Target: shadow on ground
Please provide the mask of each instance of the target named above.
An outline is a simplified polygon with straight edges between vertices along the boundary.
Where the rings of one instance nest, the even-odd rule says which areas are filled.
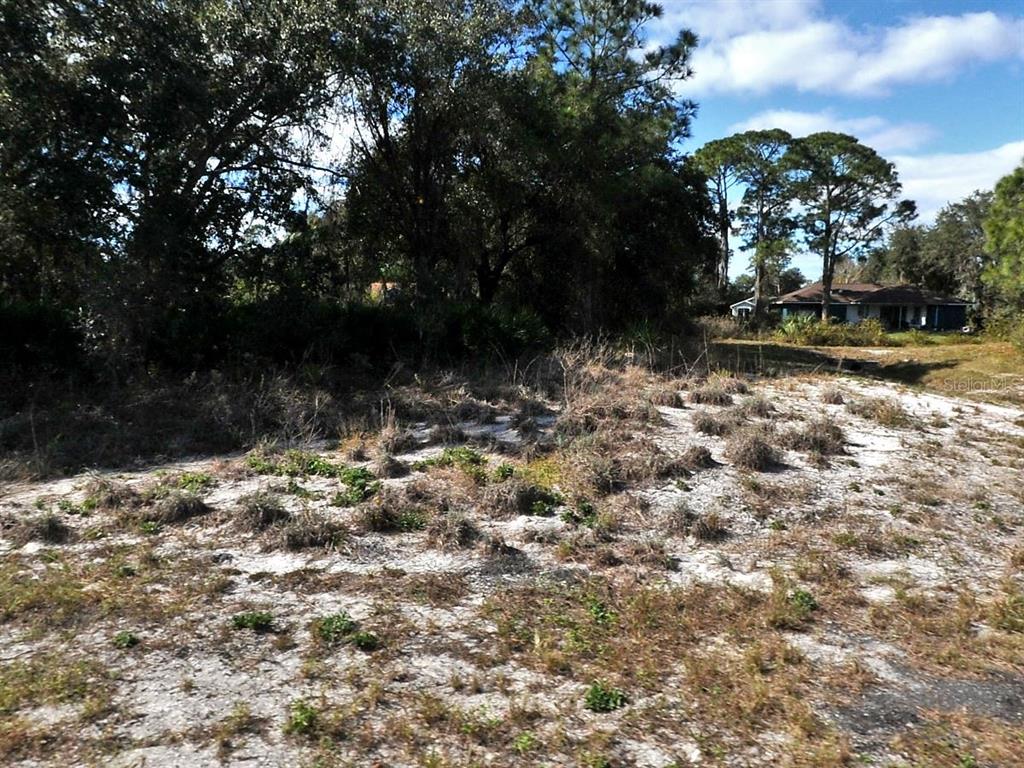
[[[923,362],[919,361],[903,361],[887,364],[881,360],[866,360],[862,357],[850,357],[837,350],[835,352],[770,343],[749,344],[715,343],[709,347],[708,355],[711,366],[715,368],[724,368],[739,373],[774,376],[795,372],[833,372],[853,373],[884,381],[906,384],[920,384],[933,372],[956,367],[954,361]]]

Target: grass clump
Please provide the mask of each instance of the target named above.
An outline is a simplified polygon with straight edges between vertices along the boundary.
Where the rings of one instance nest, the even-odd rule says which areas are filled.
[[[336,546],[346,538],[348,532],[344,526],[321,515],[310,511],[306,511],[301,514],[291,517],[282,530],[282,537],[285,548],[291,550],[299,550],[313,548],[331,548]]]
[[[153,505],[143,512],[142,518],[144,522],[155,523],[159,525],[166,525],[185,521],[208,512],[209,508],[197,494],[188,491],[174,490],[157,499]]]
[[[844,432],[834,420],[826,416],[816,419],[789,431],[782,435],[782,444],[791,449],[822,455],[842,454],[845,450],[846,440]]]
[[[246,463],[249,468],[258,474],[278,475],[292,477],[316,476],[327,477],[339,477],[346,468],[334,463],[315,453],[298,449],[289,449],[283,453],[275,455],[266,453],[262,451],[255,451],[246,458]]]
[[[48,544],[63,544],[69,542],[73,536],[73,529],[66,524],[57,513],[46,513],[46,514],[25,518],[16,521],[10,525],[7,535],[16,546],[22,546],[32,541]]]
[[[264,491],[257,491],[241,497],[238,503],[238,519],[240,524],[244,529],[257,532],[288,521],[292,517],[277,495]]]
[[[237,630],[248,629],[260,633],[267,632],[272,629],[274,620],[271,613],[264,611],[247,611],[233,616],[231,623],[233,628]]]
[[[813,595],[806,590],[800,588],[790,589],[784,580],[777,580],[768,605],[767,622],[772,628],[795,630],[803,628],[819,606]]]
[[[694,429],[700,433],[712,436],[726,436],[732,432],[738,424],[737,420],[730,414],[719,416],[714,415],[704,412],[694,414],[693,421]]]
[[[765,471],[772,468],[780,463],[780,456],[770,438],[770,434],[763,429],[753,428],[748,428],[732,435],[727,442],[726,454],[738,468],[756,471]]]
[[[386,533],[415,531],[424,529],[427,524],[427,514],[417,505],[412,503],[400,490],[388,489],[358,509],[356,516],[357,523],[362,530],[369,532]]]
[[[434,467],[454,467],[459,469],[475,479],[486,480],[486,474],[484,468],[488,460],[477,451],[467,446],[447,447],[437,456],[417,462],[413,465],[414,469],[421,471]]]
[[[908,427],[913,423],[913,419],[900,403],[890,398],[864,398],[846,403],[846,409],[853,414],[874,421],[883,426],[894,428]]]
[[[586,708],[594,712],[603,713],[614,711],[624,707],[627,703],[627,698],[624,692],[602,681],[594,681],[584,694],[584,704]]]
[[[430,545],[443,549],[458,549],[470,546],[480,537],[480,530],[468,515],[460,510],[446,510],[434,516],[427,526],[427,538]]]
[[[755,417],[766,418],[770,416],[775,412],[775,408],[771,401],[762,395],[753,395],[743,400],[736,409],[737,415],[747,418]]]
[[[732,395],[727,389],[716,383],[709,382],[704,385],[691,391],[689,395],[690,402],[696,404],[723,406],[731,405],[733,401]]]
[[[174,484],[181,490],[193,493],[198,493],[208,490],[217,483],[213,476],[205,472],[185,472],[177,477]]]

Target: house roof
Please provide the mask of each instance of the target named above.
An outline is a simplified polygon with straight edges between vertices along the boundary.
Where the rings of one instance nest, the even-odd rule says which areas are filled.
[[[730,305],[730,308],[747,305],[752,307],[754,304],[754,298],[753,296],[745,298]]]
[[[834,304],[878,304],[901,305],[967,305],[965,301],[912,285],[885,286],[877,283],[848,283],[832,285],[830,302]],[[775,298],[772,304],[821,304],[823,299],[823,284],[818,282]]]

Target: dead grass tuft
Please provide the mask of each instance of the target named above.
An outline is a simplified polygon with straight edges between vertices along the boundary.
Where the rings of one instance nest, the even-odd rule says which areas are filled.
[[[263,491],[257,491],[241,497],[238,502],[237,522],[245,530],[253,532],[259,532],[273,526],[287,522],[292,517],[281,501],[279,495]]]
[[[348,532],[344,526],[320,514],[307,510],[297,515],[293,515],[281,529],[281,540],[284,547],[289,550],[300,550],[314,548],[335,548],[347,538]]]
[[[762,428],[752,427],[735,433],[729,437],[726,447],[726,454],[738,468],[756,471],[766,471],[778,465],[781,459],[769,432]]]
[[[447,510],[433,516],[427,525],[427,540],[430,545],[437,548],[449,550],[469,547],[479,538],[480,532],[473,520],[464,512],[460,510]]]
[[[830,416],[822,416],[788,431],[781,435],[781,442],[785,447],[795,450],[822,455],[831,455],[845,453],[846,438],[842,429]]]
[[[141,517],[144,521],[162,524],[170,524],[183,522],[197,516],[207,513],[210,509],[197,494],[185,491],[170,491],[164,496],[158,499],[150,506],[142,510]]]
[[[903,428],[911,426],[914,420],[898,401],[893,398],[864,398],[847,402],[846,409],[853,414],[874,421],[880,425],[892,428]]]
[[[55,545],[68,543],[74,537],[74,530],[65,523],[57,513],[46,513],[41,515],[37,515],[13,520],[6,527],[5,535],[17,546],[23,546],[30,542],[38,542]]]

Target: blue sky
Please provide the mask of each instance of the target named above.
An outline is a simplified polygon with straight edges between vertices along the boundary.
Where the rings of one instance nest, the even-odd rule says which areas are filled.
[[[989,188],[1024,158],[1024,2],[992,0],[663,0],[665,15],[650,31],[652,42],[670,39],[682,26],[694,30],[702,40],[693,58],[694,77],[680,87],[680,92],[698,102],[700,109],[684,149],[691,152],[708,140],[751,128],[782,127],[797,136],[820,130],[838,130],[855,135],[897,165],[906,196],[917,201],[923,222],[931,221],[938,209],[981,188]],[[798,253],[793,262],[811,279],[821,275],[816,258]],[[746,266],[744,255],[736,256],[734,275]]]

